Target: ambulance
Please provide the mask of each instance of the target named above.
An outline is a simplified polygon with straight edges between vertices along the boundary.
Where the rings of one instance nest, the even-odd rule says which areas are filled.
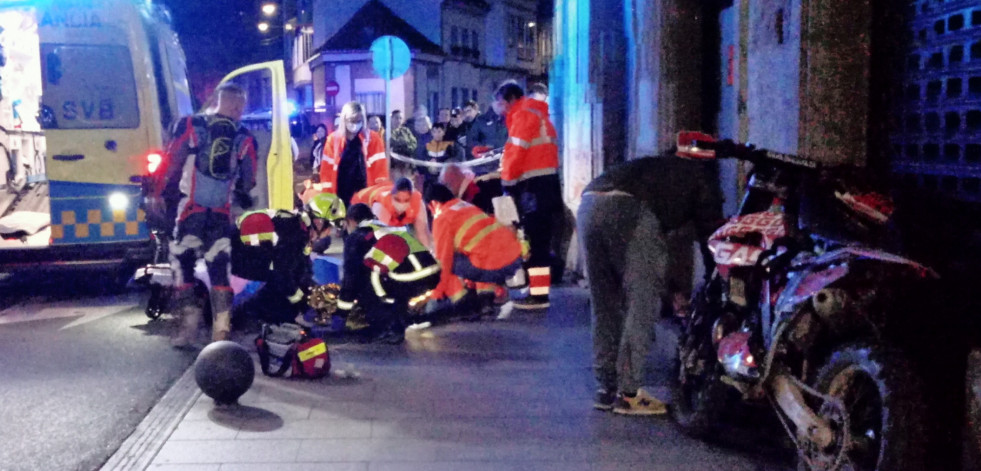
[[[163,151],[172,122],[193,112],[184,55],[165,8],[147,0],[0,0],[0,174],[5,175],[0,181],[0,273],[49,266],[116,266],[121,275],[152,259],[154,246],[140,187],[166,167],[167,157]],[[259,183],[252,197],[260,207],[292,208],[292,161],[290,153],[285,77],[281,61],[249,66],[229,74],[224,80],[236,81],[249,91],[249,107],[271,109],[270,119],[255,129],[260,151]]]

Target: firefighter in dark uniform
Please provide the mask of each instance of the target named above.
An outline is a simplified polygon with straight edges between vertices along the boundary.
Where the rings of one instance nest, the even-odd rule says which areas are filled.
[[[343,266],[344,274],[340,293],[338,297],[336,319],[346,319],[356,303],[365,310],[367,319],[374,334],[373,341],[395,344],[403,342],[408,317],[410,301],[427,293],[436,287],[440,278],[440,266],[428,249],[405,229],[386,226],[375,220],[370,208],[363,204],[355,204],[348,210],[346,222],[349,234],[345,240]]]

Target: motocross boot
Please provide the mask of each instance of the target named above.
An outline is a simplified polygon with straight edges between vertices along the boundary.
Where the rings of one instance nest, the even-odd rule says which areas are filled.
[[[230,288],[226,288],[220,289],[212,289],[210,295],[212,306],[213,317],[212,332],[212,342],[224,340],[228,340],[231,326],[231,308],[234,295]]]
[[[203,306],[201,300],[197,298],[193,286],[184,288],[180,288],[175,291],[175,308],[173,312],[178,313],[179,326],[176,336],[171,339],[171,345],[177,348],[185,348],[190,346],[197,340],[198,330],[203,314]]]

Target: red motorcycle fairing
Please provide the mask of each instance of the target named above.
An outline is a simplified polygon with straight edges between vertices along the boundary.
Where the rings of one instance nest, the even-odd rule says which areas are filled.
[[[739,266],[751,266],[756,264],[759,257],[762,252],[772,247],[775,241],[787,234],[784,214],[766,211],[733,217],[709,238],[708,245],[714,260],[722,275],[726,277],[729,268]],[[729,240],[733,238],[741,238],[755,233],[761,236],[760,243],[752,245]]]
[[[806,262],[807,266],[804,270],[790,275],[787,283],[774,304],[774,312],[779,318],[795,312],[797,306],[812,299],[817,293],[843,278],[849,273],[849,264],[856,260],[875,260],[907,267],[911,269],[922,278],[934,278],[939,277],[935,271],[917,262],[882,250],[860,247],[844,247],[811,259]]]
[[[735,376],[754,377],[758,376],[758,366],[753,355],[749,344],[752,334],[747,331],[737,331],[729,334],[720,341],[717,351],[718,360],[728,374]]]

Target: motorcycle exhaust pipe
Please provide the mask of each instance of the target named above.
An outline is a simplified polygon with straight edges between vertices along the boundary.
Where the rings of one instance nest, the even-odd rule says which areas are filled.
[[[772,381],[773,394],[777,404],[781,410],[795,426],[799,440],[808,440],[823,449],[831,445],[835,436],[827,422],[812,411],[807,405],[801,391],[790,379],[788,375],[776,375]]]
[[[846,291],[841,289],[829,288],[819,290],[812,300],[812,303],[816,313],[823,319],[827,320],[832,318],[843,311],[847,308],[850,300]]]

